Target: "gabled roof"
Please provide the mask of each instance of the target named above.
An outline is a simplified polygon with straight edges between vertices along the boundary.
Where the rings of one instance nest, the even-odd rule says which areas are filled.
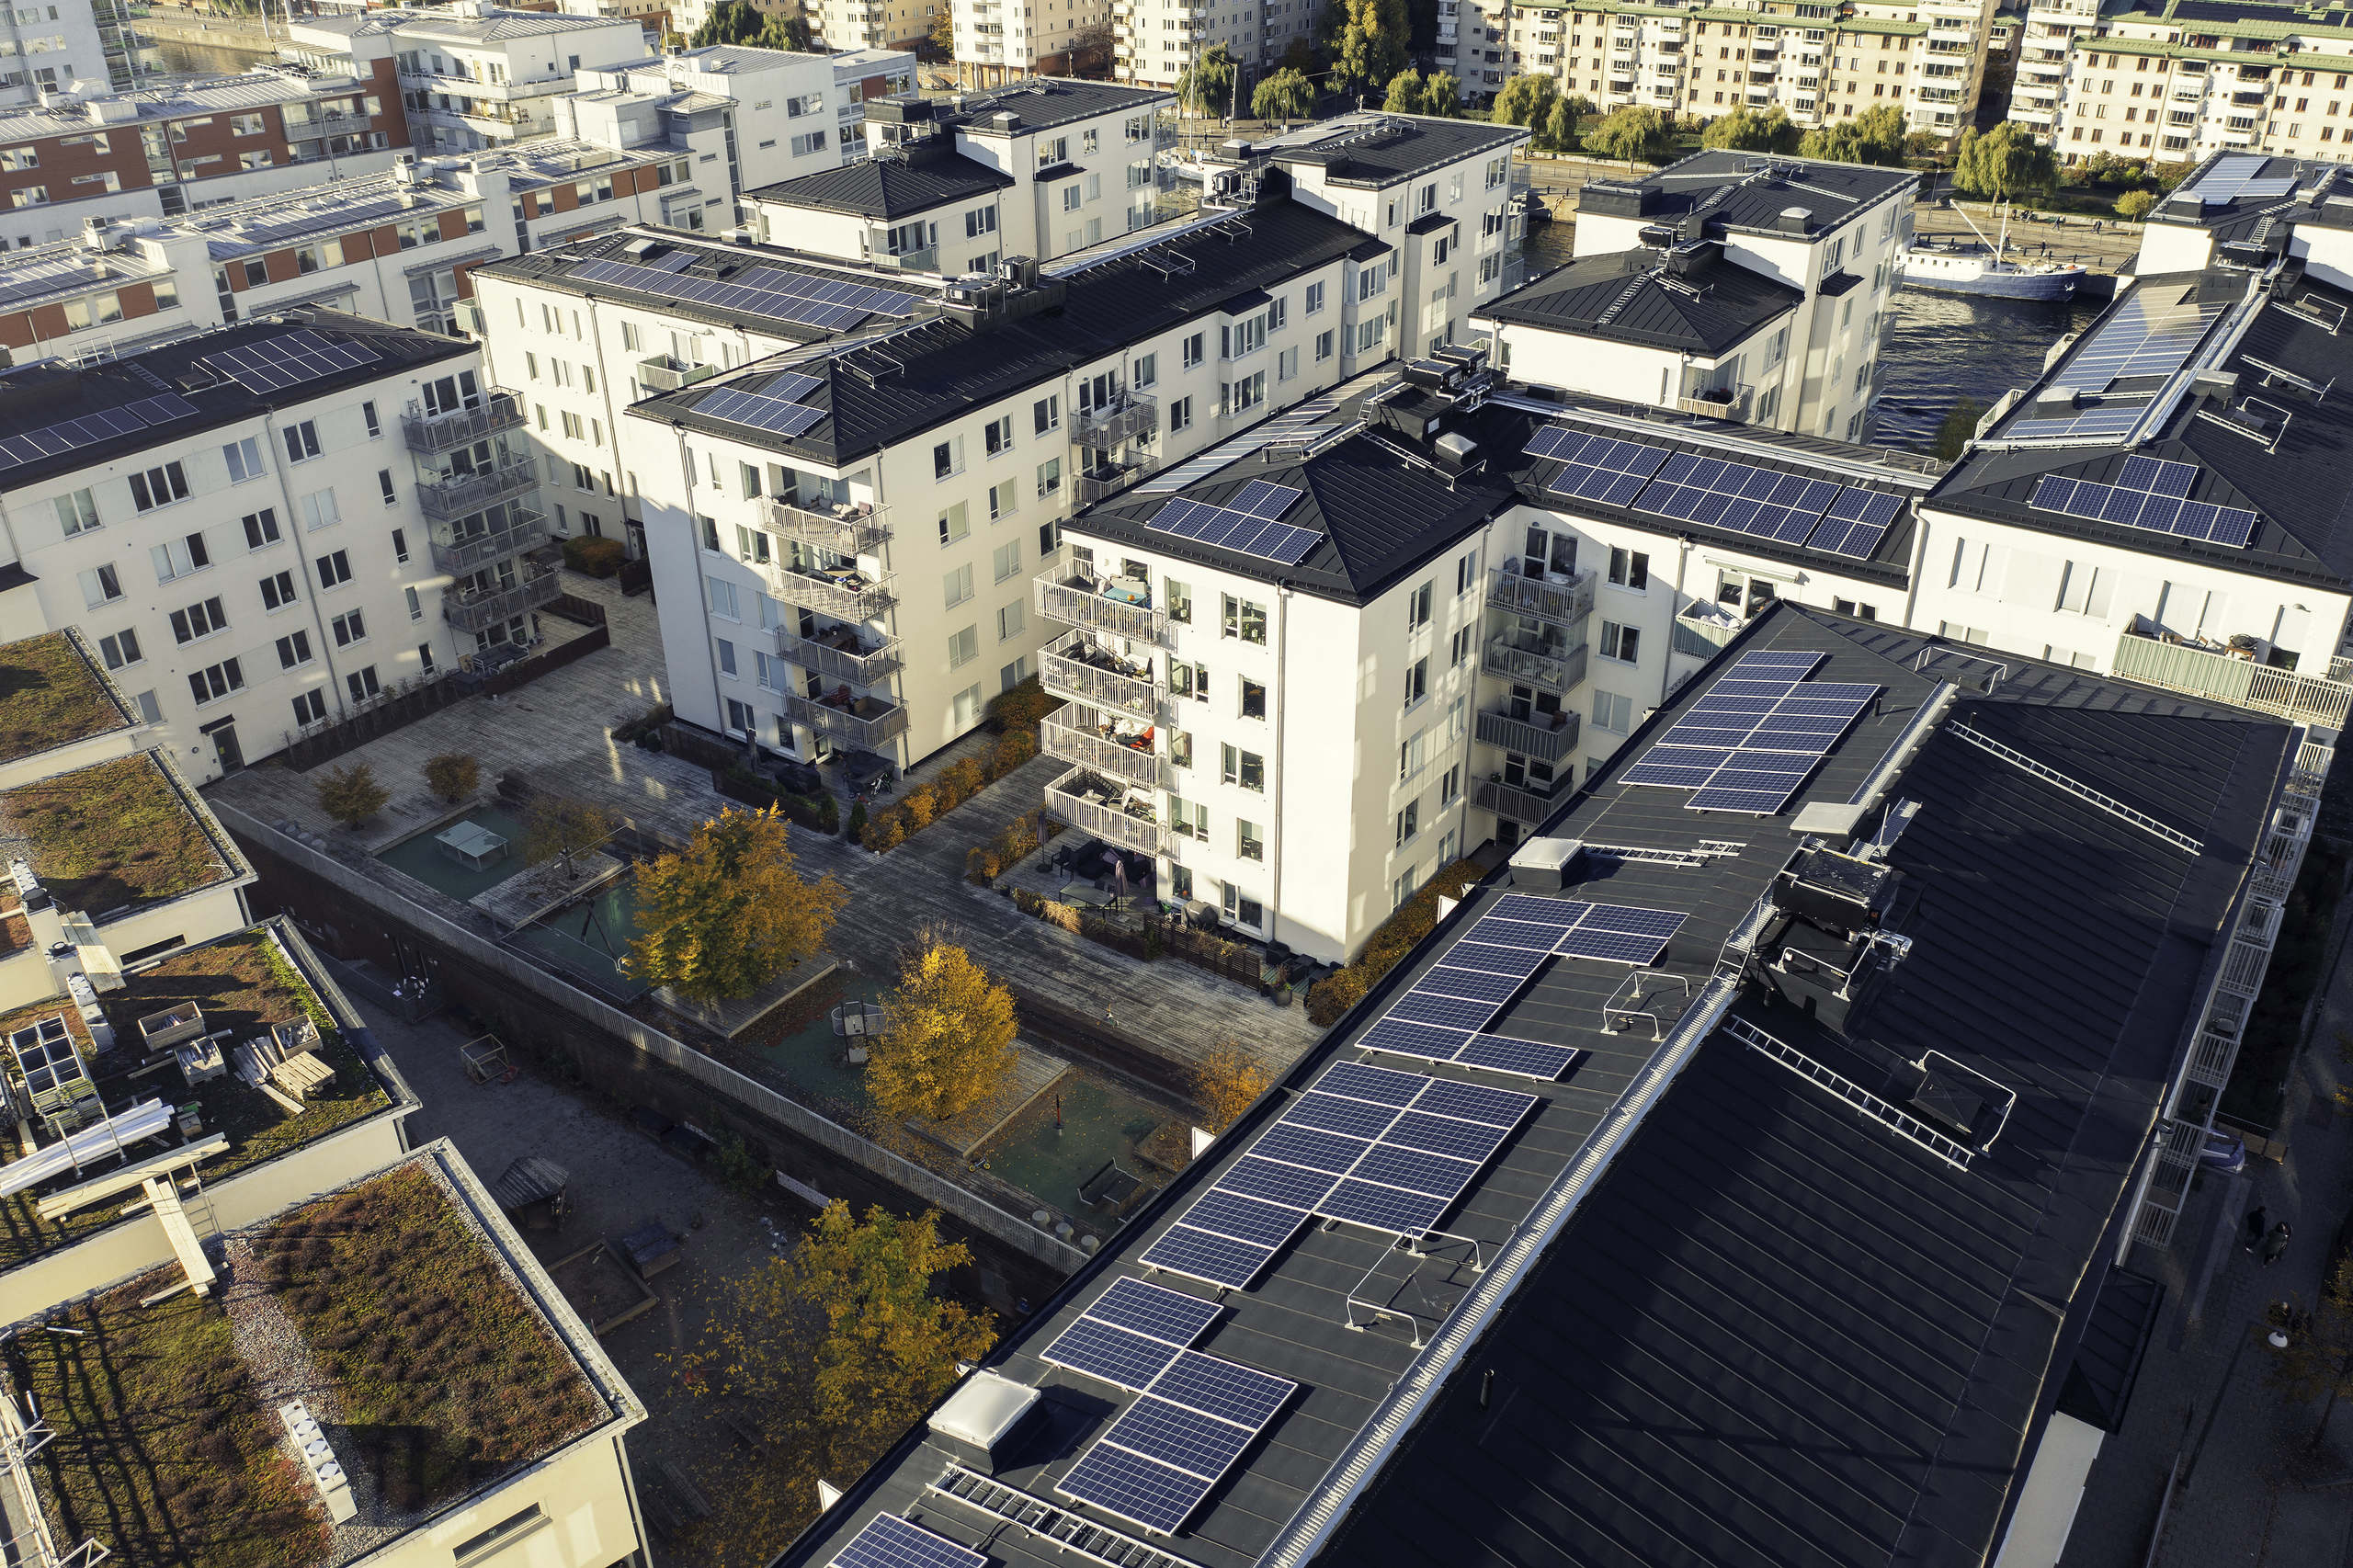
[[[745,192],[746,200],[850,214],[888,222],[1013,187],[1016,180],[1003,172],[943,146],[911,149],[903,158],[882,152],[858,162],[799,176]]]
[[[1730,350],[1802,302],[1804,291],[1725,260],[1714,245],[1679,268],[1670,265],[1669,252],[1644,247],[1580,258],[1473,312],[1480,318],[1711,357]]]

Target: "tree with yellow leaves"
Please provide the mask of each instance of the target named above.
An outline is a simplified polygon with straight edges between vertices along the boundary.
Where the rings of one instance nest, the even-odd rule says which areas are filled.
[[[870,1042],[865,1084],[879,1108],[893,1122],[918,1116],[937,1120],[953,1117],[995,1091],[1014,1067],[1015,1011],[1011,993],[993,981],[963,949],[926,931],[903,966],[898,989],[883,1001],[884,1028]]]
[[[1222,1132],[1267,1089],[1272,1078],[1264,1065],[1233,1040],[1222,1040],[1200,1063],[1194,1074],[1194,1095],[1206,1117],[1206,1130],[1212,1132]]]
[[[830,876],[812,882],[796,874],[784,818],[772,807],[750,813],[728,810],[699,826],[686,849],[640,865],[637,874],[637,924],[641,932],[623,964],[627,973],[650,983],[667,985],[689,1001],[709,1002],[750,995],[820,949],[847,895]]]

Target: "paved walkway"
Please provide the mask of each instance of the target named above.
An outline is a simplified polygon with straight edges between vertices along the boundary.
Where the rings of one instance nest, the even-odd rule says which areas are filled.
[[[1022,993],[1148,1055],[1183,1065],[1199,1061],[1222,1041],[1233,1038],[1278,1068],[1296,1060],[1320,1034],[1299,1006],[1283,1008],[1176,959],[1146,964],[1018,913],[1005,896],[963,881],[965,854],[1040,801],[1043,785],[1068,765],[1040,757],[882,857],[795,826],[791,840],[804,871],[838,876],[852,895],[829,944],[835,956],[866,973],[888,975],[917,930],[931,925],[953,930],[983,966]],[[612,644],[500,699],[470,698],[356,750],[330,767],[366,761],[393,797],[378,819],[355,835],[336,826],[316,802],[317,776],[264,765],[220,781],[206,791],[270,824],[288,820],[341,849],[370,853],[451,813],[426,787],[421,771],[425,759],[449,750],[478,757],[485,799],[503,772],[517,771],[541,788],[597,802],[667,838],[682,840],[725,802],[711,790],[708,768],[611,741],[608,730],[667,699],[655,610],[645,596],[624,599],[611,584],[567,574],[567,589],[605,607]],[[929,778],[947,759],[935,756],[915,772]]]

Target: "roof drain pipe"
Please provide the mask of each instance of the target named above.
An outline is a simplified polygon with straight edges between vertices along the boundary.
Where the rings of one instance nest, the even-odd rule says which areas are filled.
[[[1271,882],[1267,906],[1273,916],[1265,927],[1269,940],[1277,940],[1284,918],[1282,898],[1282,860],[1284,842],[1283,800],[1289,762],[1284,746],[1288,708],[1287,698],[1277,697],[1274,752],[1277,762],[1271,807],[1269,858]],[[1275,693],[1289,692],[1287,663],[1288,617],[1293,591],[1287,580],[1277,584],[1278,596],[1275,655],[1277,660]],[[1346,915],[1343,911],[1344,958]]]
[[[1642,1121],[1711,1035],[1740,990],[1741,971],[1720,965],[1677,1028],[1607,1115],[1586,1148],[1488,1268],[1457,1312],[1396,1385],[1259,1560],[1258,1568],[1301,1568],[1320,1551],[1341,1522],[1352,1499],[1370,1484],[1409,1429],[1495,1318],[1521,1278],[1555,1239],[1631,1139]],[[1754,910],[1742,928],[1753,942],[1759,924]]]

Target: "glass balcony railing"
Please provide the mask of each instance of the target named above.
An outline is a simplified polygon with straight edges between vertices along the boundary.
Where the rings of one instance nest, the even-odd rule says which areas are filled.
[[[442,601],[444,619],[454,630],[471,632],[489,631],[521,615],[544,607],[563,596],[562,574],[551,570],[530,574],[513,586],[455,590],[444,594]]]
[[[419,404],[412,404],[403,416],[404,436],[410,451],[431,455],[478,440],[501,430],[517,427],[524,423],[523,405],[518,394],[499,389],[489,393],[478,406],[438,414],[426,414]]]
[[[908,722],[904,709],[880,697],[813,699],[790,693],[783,698],[788,719],[831,737],[870,750],[879,750],[907,731]]]

